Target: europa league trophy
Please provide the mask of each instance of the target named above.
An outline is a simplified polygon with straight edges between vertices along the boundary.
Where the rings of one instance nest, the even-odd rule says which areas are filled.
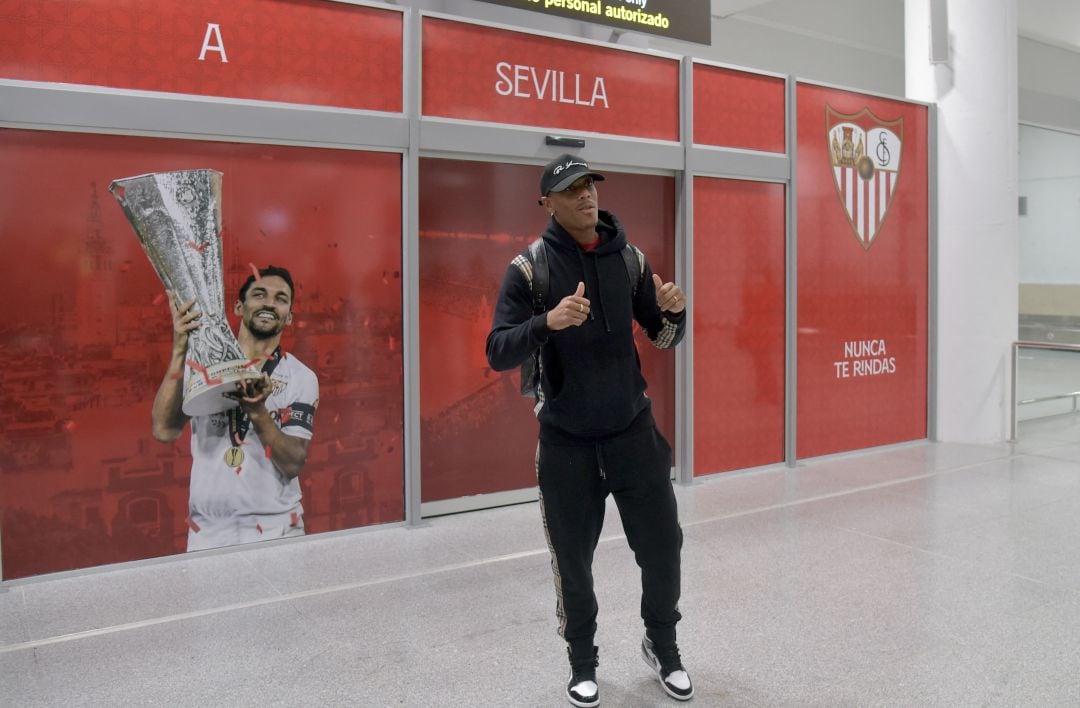
[[[190,416],[207,415],[235,407],[237,403],[221,394],[235,389],[236,382],[246,378],[259,378],[260,374],[247,361],[226,319],[224,304],[221,229],[221,172],[204,169],[146,174],[114,181],[108,188],[122,207],[155,271],[166,288],[174,293],[178,304],[194,300],[201,315],[198,328],[190,332],[184,378],[183,412]]]

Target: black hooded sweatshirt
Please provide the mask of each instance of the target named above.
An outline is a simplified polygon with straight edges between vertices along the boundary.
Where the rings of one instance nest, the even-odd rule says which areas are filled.
[[[554,309],[563,298],[574,293],[579,282],[586,284],[584,296],[590,300],[590,316],[583,325],[553,332],[546,325],[546,313],[533,315],[531,286],[521,267],[529,262],[527,249],[510,264],[504,277],[486,344],[487,359],[494,370],[505,371],[519,366],[541,346],[541,391],[538,397],[537,416],[541,426],[540,440],[557,444],[600,441],[614,437],[651,418],[642,414],[651,407],[633,336],[632,322],[635,318],[657,348],[671,348],[681,340],[685,330],[685,313],[662,313],[657,303],[651,268],[641,256],[643,270],[635,292],[621,250],[628,244],[622,225],[612,213],[600,209],[597,230],[601,240],[597,248],[586,252],[552,217],[543,235],[549,266],[549,283],[544,310]]]

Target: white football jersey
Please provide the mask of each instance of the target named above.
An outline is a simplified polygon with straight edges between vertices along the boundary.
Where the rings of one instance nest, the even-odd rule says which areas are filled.
[[[191,516],[209,520],[280,515],[294,513],[301,515],[299,478],[288,479],[276,468],[250,422],[245,416],[236,416],[240,409],[233,409],[234,423],[230,431],[230,411],[192,418],[191,452],[193,459],[190,482],[189,505]],[[274,389],[264,404],[283,433],[310,440],[319,396],[317,375],[293,355],[285,353],[269,375]]]

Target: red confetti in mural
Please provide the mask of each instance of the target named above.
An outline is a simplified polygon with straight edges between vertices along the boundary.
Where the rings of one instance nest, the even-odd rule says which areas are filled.
[[[219,378],[212,378],[210,377],[206,368],[197,362],[191,359],[187,359],[188,366],[202,375],[207,385],[216,385],[222,383],[223,380]]]

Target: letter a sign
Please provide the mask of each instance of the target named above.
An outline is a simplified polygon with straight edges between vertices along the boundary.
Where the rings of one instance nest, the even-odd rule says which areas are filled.
[[[902,152],[903,130],[903,117],[890,121],[883,121],[866,108],[854,115],[841,114],[826,105],[827,147],[838,196],[856,236],[864,250],[868,250],[884,222],[899,178]]]

